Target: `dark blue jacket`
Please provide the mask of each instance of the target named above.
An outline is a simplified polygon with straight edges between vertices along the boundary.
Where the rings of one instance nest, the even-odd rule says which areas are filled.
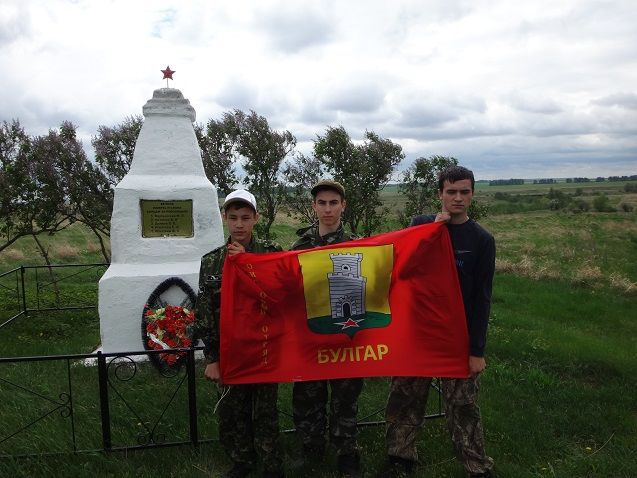
[[[484,353],[490,309],[493,279],[495,268],[495,242],[493,236],[473,220],[469,220],[462,224],[447,224],[455,256],[458,275],[461,287],[470,341],[470,352],[472,356],[482,357]],[[436,216],[428,215],[419,215],[412,219],[411,226],[434,222]]]

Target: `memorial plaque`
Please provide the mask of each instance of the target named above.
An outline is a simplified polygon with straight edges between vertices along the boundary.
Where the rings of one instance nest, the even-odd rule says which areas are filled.
[[[140,205],[142,217],[142,237],[148,238],[157,237],[193,237],[193,209],[192,200],[140,200]]]

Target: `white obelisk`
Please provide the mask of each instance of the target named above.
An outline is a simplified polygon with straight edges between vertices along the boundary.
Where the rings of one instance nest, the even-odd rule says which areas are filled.
[[[178,89],[162,88],[154,91],[153,96],[142,109],[145,119],[138,138],[130,170],[116,187],[111,225],[111,264],[99,284],[99,305],[101,348],[104,353],[144,350],[141,328],[143,308],[152,292],[167,278],[179,277],[197,293],[200,261],[202,255],[223,243],[223,231],[216,190],[206,177],[194,129],[195,111]],[[166,293],[174,295],[175,305],[185,297],[180,288]]]

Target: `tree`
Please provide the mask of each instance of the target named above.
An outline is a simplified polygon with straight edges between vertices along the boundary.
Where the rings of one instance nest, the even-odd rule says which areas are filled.
[[[595,210],[599,212],[613,212],[616,210],[610,204],[609,198],[604,192],[600,195],[595,197],[592,202]]]
[[[77,138],[76,128],[71,122],[64,122],[61,126],[57,138],[57,150],[55,156],[58,167],[66,179],[65,184],[65,195],[67,203],[71,209],[69,213],[75,221],[81,222],[92,230],[99,242],[102,254],[107,262],[110,261],[110,255],[105,243],[105,239],[110,233],[110,224],[113,201],[113,187],[111,182],[114,178],[106,173],[99,165],[88,160],[81,143]]]
[[[0,231],[2,238],[0,245],[0,251],[8,247],[20,238],[31,233],[33,229],[33,218],[29,214],[29,206],[26,201],[30,199],[30,193],[26,192],[35,189],[34,180],[29,171],[29,156],[31,148],[31,140],[17,120],[13,120],[10,124],[4,120],[0,127]]]
[[[426,212],[433,212],[439,210],[440,206],[440,202],[438,198],[438,177],[441,171],[448,167],[458,165],[457,158],[434,155],[429,158],[421,157],[417,158],[413,164],[405,171],[403,182],[398,190],[407,197],[407,201],[404,209],[400,216],[400,220],[403,226],[407,226],[413,216]]]
[[[272,129],[269,125],[266,118],[252,111],[248,115],[238,109],[224,114],[223,120],[227,133],[234,143],[234,151],[243,158],[242,166],[245,172],[243,182],[256,197],[259,204],[259,210],[264,219],[260,224],[259,231],[266,237],[271,237],[270,229],[284,200],[285,192],[285,185],[281,177],[281,166],[286,157],[293,151],[297,141],[289,131],[278,132]]]
[[[21,237],[30,236],[36,244],[47,265],[51,266],[48,250],[39,238],[39,234],[46,233],[52,235],[73,223],[73,207],[68,200],[66,185],[68,179],[61,167],[60,152],[63,148],[58,131],[50,130],[48,135],[30,138],[16,120],[9,125],[5,121],[0,129],[0,152],[2,167],[0,174],[0,182],[3,186],[3,191],[0,209],[2,220],[1,226],[3,241],[0,245],[0,252]],[[56,281],[50,266],[49,270],[57,299],[59,295]]]
[[[29,169],[34,181],[30,184],[34,189],[27,188],[29,196],[25,201],[26,211],[33,211],[28,216],[32,226],[31,235],[47,265],[51,266],[48,250],[38,238],[38,233],[46,231],[50,236],[75,222],[76,213],[75,206],[69,199],[69,185],[73,180],[69,175],[71,169],[66,166],[72,161],[86,162],[86,157],[79,142],[75,139],[75,127],[70,123],[64,122],[58,130],[50,129],[47,135],[33,138],[29,156]],[[78,149],[80,153],[79,157],[75,157]],[[76,143],[77,148],[73,148],[72,142]]]
[[[37,236],[43,233],[52,234],[68,226],[73,217],[71,207],[68,203],[65,190],[66,178],[60,169],[56,153],[58,148],[58,133],[52,129],[46,136],[31,138],[24,131],[18,121],[14,121],[10,124],[4,121],[0,129],[0,152],[2,168],[0,172],[0,183],[3,187],[0,203],[1,223],[3,241],[0,245],[0,252],[21,237],[32,236],[46,260],[47,253]]]
[[[399,214],[399,219],[403,226],[407,226],[414,215],[425,213],[433,213],[439,211],[441,207],[438,195],[438,177],[441,172],[448,167],[458,165],[457,158],[438,155],[434,155],[428,158],[420,157],[405,171],[403,182],[400,187],[399,191],[406,196],[407,201],[403,212]],[[477,220],[487,215],[487,207],[474,199],[468,212],[470,218]]]
[[[97,135],[92,138],[91,143],[95,150],[95,160],[103,174],[105,175],[110,185],[114,187],[119,183],[129,170],[132,162],[137,139],[143,124],[143,117],[140,115],[126,117],[122,123],[113,127],[103,126],[99,126]]]
[[[200,124],[195,124],[195,131],[201,151],[204,169],[207,177],[224,195],[228,195],[234,188],[238,181],[234,168],[235,157],[234,154],[234,145],[233,138],[229,136],[233,129],[233,125],[229,118],[225,117],[219,121],[211,119],[205,126]]]
[[[314,184],[319,181],[322,175],[322,169],[321,162],[314,156],[308,156],[300,154],[295,157],[293,161],[287,163],[284,168],[283,173],[287,186],[287,193],[285,199],[285,205],[291,215],[299,216],[304,221],[311,223],[316,222],[316,215],[311,204],[310,191]]]
[[[363,143],[355,146],[344,127],[328,127],[324,136],[318,136],[314,146],[314,154],[322,163],[326,171],[336,180],[342,183],[347,192],[347,206],[343,220],[349,226],[353,233],[361,232],[366,235],[373,234],[387,214],[387,208],[381,208],[380,191],[386,186],[395,168],[404,157],[401,146],[379,136],[373,132],[366,131]]]
[[[550,188],[547,197],[549,200],[549,209],[554,210],[558,210],[563,209],[569,205],[573,198],[559,189]]]

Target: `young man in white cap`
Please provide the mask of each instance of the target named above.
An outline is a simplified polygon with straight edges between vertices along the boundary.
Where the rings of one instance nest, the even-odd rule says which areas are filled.
[[[229,385],[223,398],[219,392],[219,439],[234,466],[222,476],[226,478],[242,478],[247,476],[257,467],[257,455],[261,459],[264,478],[274,478],[283,477],[281,458],[277,443],[279,430],[277,403],[278,384],[267,384]],[[228,194],[223,204],[223,217],[229,232],[228,243],[202,256],[199,280],[199,292],[195,310],[197,336],[204,341],[204,354],[208,363],[204,373],[206,378],[222,386],[219,365],[219,322],[220,316],[221,274],[226,255],[233,255],[245,252],[262,253],[282,251],[281,247],[273,243],[258,239],[252,231],[258,220],[256,198],[248,191],[240,189]]]

